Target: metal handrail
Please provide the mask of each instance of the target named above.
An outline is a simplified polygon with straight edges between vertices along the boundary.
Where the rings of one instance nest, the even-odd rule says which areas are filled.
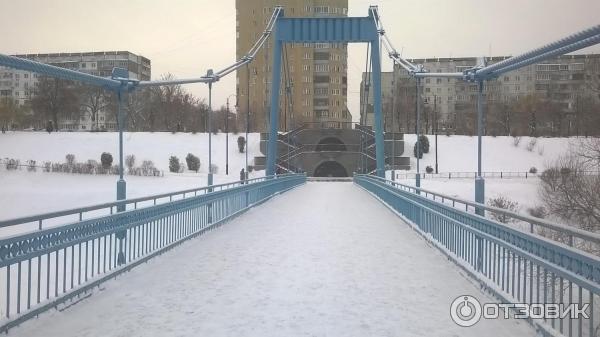
[[[0,288],[5,302],[1,304],[0,331],[4,332],[41,313],[84,294],[100,284],[188,240],[215,228],[253,207],[306,182],[305,174],[291,174],[257,179],[262,181],[237,186],[149,207],[133,209],[44,229],[40,231],[32,231],[0,239],[0,274],[7,277],[0,279]]]
[[[182,195],[183,200],[187,194],[194,193],[194,197],[200,192],[206,193],[210,191],[222,190],[237,186],[259,182],[271,178],[269,177],[260,177],[248,180],[238,181],[227,183],[197,188],[183,190],[167,193],[158,194],[144,197],[134,198],[98,204],[76,208],[39,214],[7,220],[0,221],[0,228],[10,227],[23,224],[38,222],[38,230],[42,230],[43,221],[45,220],[74,215],[79,215],[79,221],[83,221],[83,213],[105,209],[110,209],[110,214],[119,206],[125,205],[125,206],[133,204],[135,209],[137,209],[137,204],[143,202],[152,200],[155,206],[158,199],[169,198],[171,202],[174,196]],[[280,177],[286,176],[287,174],[277,176]]]
[[[374,176],[369,177],[417,195],[423,195],[427,198],[432,195],[434,201],[439,201],[444,205],[446,200],[452,201],[453,207],[456,207],[456,202],[465,206],[465,211],[470,211],[469,206],[474,212],[478,209],[500,214],[529,223],[530,227],[529,233],[534,233],[534,226],[539,226],[569,235],[569,245],[573,247],[573,236],[589,242],[600,244],[600,234],[583,230],[566,225],[556,223],[542,219],[528,216],[520,214],[503,209],[482,204],[463,199],[450,196],[429,190],[403,184],[397,182]]]
[[[439,249],[485,289],[498,297],[501,302],[537,304],[542,303],[560,303],[564,305],[575,305],[584,310],[583,304],[589,305],[588,316],[548,318],[529,321],[544,332],[543,335],[594,336],[598,323],[598,301],[600,297],[600,259],[596,256],[552,240],[519,230],[466,211],[438,203],[420,195],[407,192],[385,180],[377,177],[365,175],[354,175],[354,183],[373,195],[404,219],[414,229],[435,247]]]

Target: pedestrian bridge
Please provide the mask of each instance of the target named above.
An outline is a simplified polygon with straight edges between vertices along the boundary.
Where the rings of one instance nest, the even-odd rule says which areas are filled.
[[[506,226],[475,214],[475,206],[488,213],[498,210],[369,176],[355,176],[353,182],[307,181],[305,176],[296,174],[254,179],[245,184],[233,183],[13,220],[9,225],[38,227],[0,241],[3,329],[13,336],[286,336],[313,335],[356,336],[483,336],[530,336],[558,334],[595,337],[599,314],[593,303],[599,300],[600,269],[597,258],[574,247],[539,236],[537,228],[553,225],[516,215],[532,228],[532,232]],[[456,325],[449,314],[452,301],[462,295],[470,295],[482,302],[589,304],[590,319],[483,319],[469,328]],[[598,236],[554,225],[575,247],[580,243],[598,244]]]

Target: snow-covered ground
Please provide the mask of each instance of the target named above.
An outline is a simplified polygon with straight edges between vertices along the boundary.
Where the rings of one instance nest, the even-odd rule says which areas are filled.
[[[18,171],[10,171],[0,168],[0,185],[4,193],[0,193],[0,220],[111,201],[116,199],[116,176],[68,174]],[[166,173],[163,178],[126,176],[128,197],[137,197],[204,186],[207,182],[208,158],[208,134],[200,134],[155,132],[151,133],[125,133],[124,149],[125,155],[134,154],[138,165],[144,160],[152,160],[157,168]],[[64,162],[66,154],[74,154],[77,162],[85,162],[89,159],[99,160],[102,152],[110,152],[113,156],[115,165],[118,161],[118,133],[80,133],[10,132],[0,135],[0,159],[9,158],[19,159],[23,163],[28,160],[35,160],[39,166],[43,161]],[[528,171],[533,165],[541,172],[546,164],[565,152],[575,139],[555,138],[538,138],[536,145],[531,152],[525,149],[532,138],[522,137],[519,146],[514,146],[512,137],[484,137],[483,144],[484,152],[483,171]],[[475,172],[477,163],[476,151],[477,137],[438,135],[440,172],[461,171]],[[537,184],[535,179],[524,180],[520,179],[504,180],[487,179],[486,184],[487,197],[503,194],[521,203],[523,211],[537,204]],[[219,172],[214,176],[215,183],[239,180],[239,171],[245,164],[245,155],[237,150],[237,135],[229,134],[229,152],[230,174],[225,176],[225,134],[212,135],[213,162],[219,166]],[[474,198],[474,187],[472,179],[451,180],[433,179],[423,181],[423,187],[470,200]],[[184,166],[186,153],[193,153],[201,159],[201,172],[168,173],[168,158],[175,154]],[[259,155],[259,134],[255,133],[249,136],[249,159],[251,164],[255,156]],[[435,137],[430,135],[430,151],[421,162],[421,170],[435,162]],[[417,161],[411,156],[416,135],[405,135],[405,156],[410,154],[414,173]],[[264,175],[264,171],[252,172],[251,177]],[[403,180],[408,184],[414,184],[414,179]]]
[[[577,138],[541,138],[521,137],[520,143],[515,146],[513,137],[483,137],[482,144],[483,153],[482,158],[482,171],[487,172],[528,172],[531,167],[535,167],[540,174],[549,164],[568,151],[570,146],[578,141]],[[439,172],[468,172],[472,173],[477,171],[477,137],[438,135],[438,162]],[[538,193],[539,179],[535,177],[526,179],[514,178],[505,179],[487,178],[485,182],[486,199],[494,198],[501,195],[519,203],[521,212],[526,213],[528,209],[540,204]],[[451,196],[473,201],[475,195],[473,178],[452,179],[432,178],[421,179],[421,187],[430,190]],[[428,135],[430,143],[430,151],[424,155],[420,163],[421,172],[424,173],[426,166],[435,167],[435,139],[434,135]],[[405,155],[411,155],[411,172],[416,172],[416,159],[413,155],[413,147],[416,140],[416,135],[405,135]],[[408,185],[414,186],[415,178],[405,179],[406,171],[395,171],[402,177],[399,181]],[[535,139],[536,143],[530,152],[527,148],[529,143]],[[389,179],[392,171],[387,171]]]
[[[309,183],[282,195],[228,223],[219,229],[187,243],[103,285],[101,293],[61,311],[50,311],[9,331],[8,336],[189,336],[483,336],[536,336],[535,331],[523,320],[482,320],[473,327],[461,328],[450,319],[450,303],[459,296],[469,294],[486,302],[496,301],[488,297],[442,254],[428,244],[398,217],[365,192],[348,183]]]
[[[55,173],[29,172],[24,168],[17,171],[8,171],[4,168],[0,168],[0,185],[2,189],[0,196],[0,220],[10,219],[27,215],[80,207],[116,200],[116,175],[88,175]],[[159,170],[164,171],[164,177],[142,177],[126,175],[128,197],[136,197],[206,186],[208,167],[208,134],[200,134],[155,132],[157,133],[124,133],[124,155],[132,154],[136,156],[136,166],[144,160],[151,160]],[[102,151],[113,154],[113,164],[118,164],[118,133],[78,133],[10,132],[5,134],[0,134],[0,159],[9,158],[19,159],[22,164],[29,160],[35,160],[39,166],[44,161],[64,163],[66,154],[74,154],[77,162],[87,162],[88,158],[99,162]],[[212,160],[219,168],[218,174],[213,175],[215,184],[239,180],[239,172],[245,165],[245,154],[238,151],[237,140],[238,135],[229,134],[229,175],[225,175],[225,134],[212,135]],[[179,157],[181,165],[185,166],[185,155],[192,153],[200,158],[201,166],[199,173],[187,171],[183,173],[168,173],[168,158],[173,155]],[[259,134],[249,134],[249,149],[248,158],[251,165],[255,156],[260,155],[259,144]],[[264,175],[264,171],[251,172],[250,178]]]
[[[495,137],[485,136],[482,140],[482,171],[496,171],[527,172],[531,167],[535,167],[541,172],[548,164],[567,151],[572,143],[576,142],[577,138],[541,138],[522,137],[518,146],[514,146],[514,138],[505,136]],[[477,136],[452,136],[438,135],[438,164],[440,172],[477,172]],[[429,134],[430,151],[424,155],[420,162],[421,172],[425,172],[426,165],[435,168],[435,136]],[[413,154],[413,148],[417,138],[414,134],[404,135],[405,143],[405,156],[411,156],[411,172],[416,172],[416,159]],[[527,150],[527,146],[534,138],[536,143],[531,152]]]

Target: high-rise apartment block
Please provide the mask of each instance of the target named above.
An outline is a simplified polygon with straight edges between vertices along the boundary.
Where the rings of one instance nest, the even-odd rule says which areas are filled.
[[[280,130],[289,130],[307,123],[333,124],[342,127],[353,120],[347,106],[347,45],[334,43],[311,43],[297,44],[284,44],[282,56],[282,79],[280,96]],[[312,1],[290,0],[279,1],[269,0],[236,0],[236,54],[238,58],[244,56],[261,35],[272,14],[274,6],[284,6],[284,16],[292,17],[347,16],[348,0],[330,0]],[[273,57],[273,45],[271,37],[249,65],[237,71],[237,86],[238,112],[245,116],[249,109],[251,131],[266,131],[269,121],[270,97]]]

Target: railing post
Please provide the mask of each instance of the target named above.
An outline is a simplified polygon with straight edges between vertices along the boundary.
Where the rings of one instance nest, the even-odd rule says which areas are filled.
[[[123,90],[120,88],[117,92],[117,97],[118,101],[117,108],[117,112],[119,132],[119,179],[117,183],[117,200],[121,201],[126,199],[126,183],[123,177],[124,172],[123,157],[123,136],[124,122],[122,104],[122,98]],[[115,237],[119,240],[117,259],[117,265],[121,265],[126,263],[125,253],[125,244],[126,230],[115,233]],[[124,212],[126,209],[126,205],[124,202],[117,205],[117,212]]]
[[[478,167],[477,176],[475,180],[475,201],[481,204],[485,204],[485,181],[482,176],[482,144],[483,122],[483,80],[479,80],[478,85],[478,98],[477,102],[478,116],[478,152],[477,150],[478,158]],[[484,209],[477,207],[476,210],[476,214],[484,217]]]

